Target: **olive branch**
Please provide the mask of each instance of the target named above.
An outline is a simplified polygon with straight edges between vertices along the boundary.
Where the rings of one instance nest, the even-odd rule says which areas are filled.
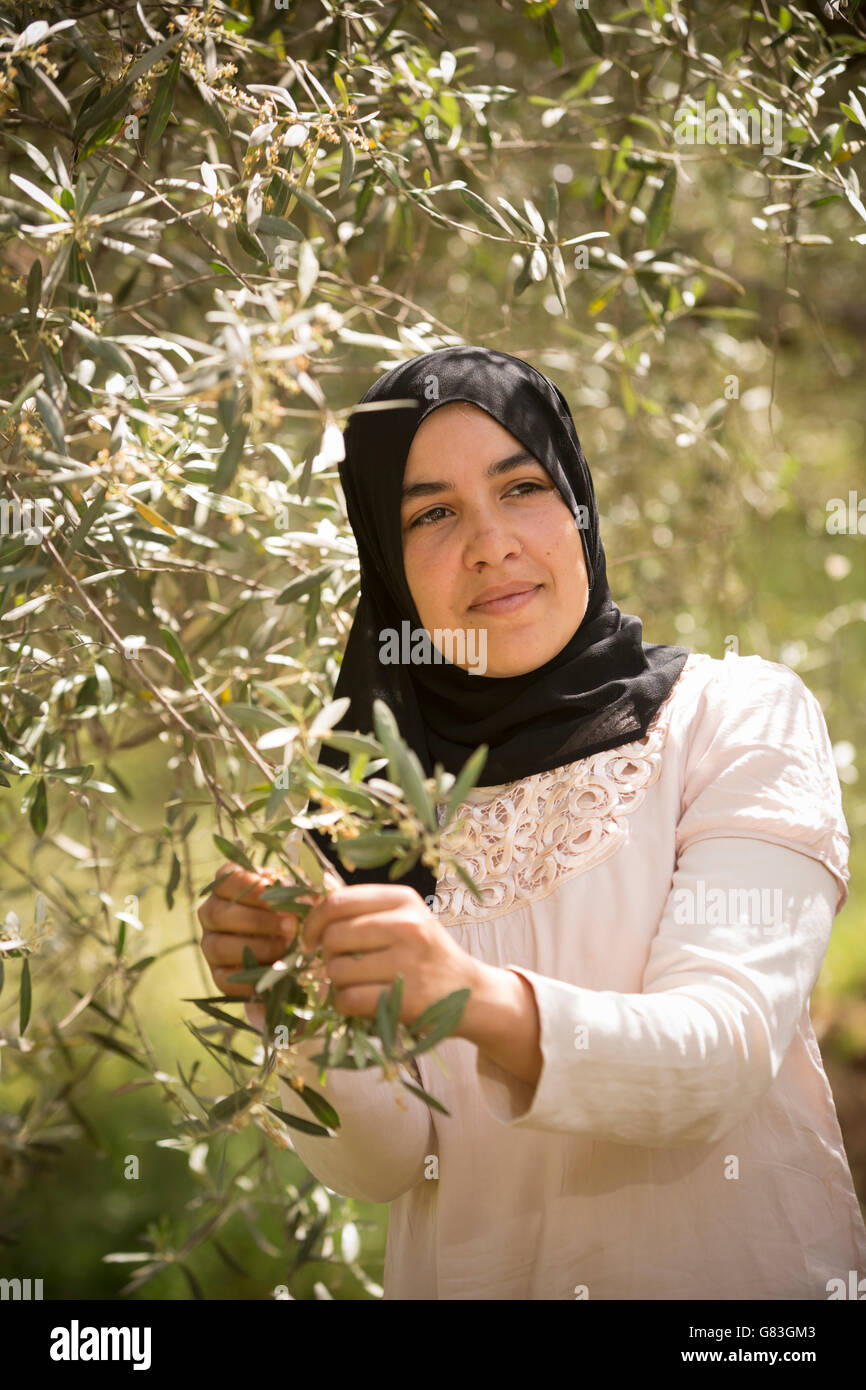
[[[231,983],[251,985],[264,1008],[262,1030],[228,1013],[227,1006],[247,1001],[228,995],[190,1000],[212,1020],[208,1030],[187,1022],[192,1032],[233,1079],[236,1088],[209,1110],[207,1123],[189,1118],[189,1130],[197,1136],[252,1115],[275,1137],[280,1136],[270,1117],[310,1135],[333,1136],[340,1126],[339,1114],[327,1099],[283,1070],[283,1052],[312,1037],[322,1036],[323,1048],[314,1057],[322,1085],[327,1070],[381,1067],[388,1078],[446,1116],[448,1109],[424,1089],[415,1059],[455,1031],[471,992],[462,988],[429,1005],[410,1025],[400,1022],[404,981],[402,975],[380,994],[374,1019],[347,1016],[335,1010],[333,984],[321,1001],[311,969],[316,958],[300,948],[301,928],[313,898],[325,891],[289,857],[283,836],[299,833],[321,869],[339,877],[308,832],[326,827],[343,864],[350,869],[388,866],[391,882],[408,873],[420,859],[438,874],[443,861],[453,868],[476,898],[479,890],[458,860],[442,851],[442,835],[454,823],[461,801],[476,784],[487,756],[486,744],[475,750],[456,777],[438,764],[428,779],[415,753],[402,739],[392,712],[381,699],[373,705],[375,736],[332,729],[349,707],[348,699],[338,699],[321,711],[303,739],[294,725],[286,729],[292,749],[291,773],[324,809],[314,814],[298,813],[253,836],[265,845],[265,862],[272,855],[282,862],[282,873],[254,865],[250,852],[222,836],[212,836],[229,861],[274,879],[261,898],[272,908],[296,914],[300,925],[280,961],[261,966],[248,946],[244,948],[242,969],[228,978]],[[294,1087],[315,1119],[294,1116],[265,1100],[273,1075]],[[262,1047],[258,1060],[239,1053],[229,1040],[214,1042],[208,1031],[246,1030],[259,1038]],[[342,773],[318,763],[307,747],[315,738],[350,755],[349,769]],[[244,1083],[236,1068],[255,1067],[255,1075]],[[386,767],[388,780],[369,775]],[[219,879],[202,888],[202,895],[212,891]],[[445,806],[440,822],[436,803]],[[400,1074],[409,1069],[414,1081]]]

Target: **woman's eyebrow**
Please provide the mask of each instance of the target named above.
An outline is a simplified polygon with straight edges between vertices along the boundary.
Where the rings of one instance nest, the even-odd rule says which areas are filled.
[[[447,481],[426,481],[403,486],[401,493],[401,503],[414,498],[454,490],[454,483]],[[487,466],[486,476],[495,477],[513,470],[526,461],[538,462],[532,454],[525,450],[521,450]]]

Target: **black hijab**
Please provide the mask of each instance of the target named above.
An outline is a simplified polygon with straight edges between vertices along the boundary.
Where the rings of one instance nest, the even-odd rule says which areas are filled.
[[[352,701],[336,729],[373,732],[372,704],[379,697],[391,708],[402,735],[430,777],[436,762],[455,775],[479,744],[490,746],[478,786],[493,786],[549,770],[640,738],[677,679],[690,652],[682,647],[643,643],[641,619],[621,613],[609,591],[593,484],[566,400],[554,383],[527,362],[501,351],[466,344],[423,354],[390,369],[369,388],[348,419],[340,477],[360,559],[360,596],[333,697]],[[444,659],[428,664],[387,664],[380,661],[381,633],[409,621],[412,633],[423,627],[407,584],[402,557],[401,486],[412,439],[421,422],[440,405],[457,400],[477,404],[501,424],[544,466],[581,528],[589,591],[586,612],[569,642],[545,664],[524,674],[500,678],[473,673]],[[313,831],[313,837],[347,883],[388,882],[388,868],[347,870],[327,832]],[[436,890],[435,876],[420,861],[400,880],[428,898]],[[348,755],[322,745],[319,762],[344,770]]]

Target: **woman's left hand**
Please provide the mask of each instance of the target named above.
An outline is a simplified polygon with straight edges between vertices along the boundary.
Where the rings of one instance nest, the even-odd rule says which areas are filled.
[[[479,983],[481,964],[456,945],[415,890],[398,884],[345,885],[327,893],[306,915],[301,934],[302,949],[313,953],[320,947],[327,975],[335,987],[334,1007],[339,1013],[373,1019],[381,991],[390,987],[399,974],[404,981],[400,1021],[410,1025],[431,1004],[456,990],[475,987]]]

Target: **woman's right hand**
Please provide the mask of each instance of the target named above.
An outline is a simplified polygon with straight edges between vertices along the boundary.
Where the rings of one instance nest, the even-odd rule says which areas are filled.
[[[217,989],[225,996],[256,999],[253,985],[229,981],[228,977],[243,970],[243,949],[248,945],[260,965],[271,965],[285,955],[301,924],[298,914],[278,911],[263,901],[261,895],[274,884],[276,876],[248,871],[235,864],[226,862],[217,871],[215,889],[198,909],[198,917],[203,929],[201,947]],[[310,974],[319,981],[318,1002],[322,1002],[327,994],[330,982],[324,972],[324,962],[317,960],[310,968]],[[318,899],[314,893],[302,900],[313,905]]]

